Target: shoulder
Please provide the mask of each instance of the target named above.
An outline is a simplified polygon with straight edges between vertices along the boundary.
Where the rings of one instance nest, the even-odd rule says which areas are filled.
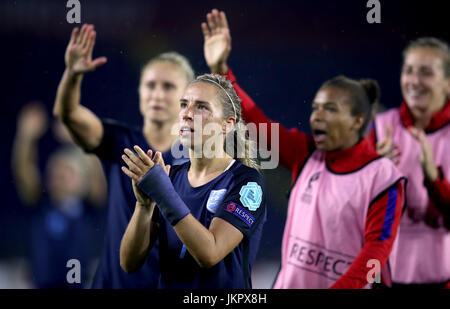
[[[266,198],[265,189],[265,185],[263,177],[257,170],[249,167],[239,162],[238,166],[237,166],[232,170],[233,176],[233,184],[230,191],[230,195],[239,197],[238,203],[255,212],[258,209],[265,209]]]
[[[392,108],[388,110],[376,115],[374,119],[376,123],[380,122],[384,123],[388,121],[396,120],[400,120],[400,108]]]
[[[372,169],[374,174],[379,175],[382,177],[389,178],[396,175],[400,175],[401,177],[401,172],[391,160],[385,157],[381,156],[378,156],[368,164],[367,163],[367,167]]]
[[[390,125],[394,132],[404,128],[403,124],[401,119],[400,108],[391,108],[391,109],[376,115],[371,126],[372,130],[374,130],[376,140],[381,136],[384,138],[385,131],[388,125]]]
[[[406,180],[404,175],[395,165],[389,158],[381,157],[371,163],[372,174],[374,183],[375,194],[378,194],[383,191],[397,183],[401,180]]]
[[[233,176],[234,183],[238,184],[248,182],[256,182],[262,185],[264,184],[264,180],[263,177],[259,171],[253,168],[249,167],[245,165],[241,162],[240,161],[236,161],[230,170]]]
[[[449,123],[442,127],[442,128],[430,133],[428,133],[426,134],[432,137],[437,136],[439,140],[440,141],[444,143],[444,141],[449,139],[450,137],[450,121]],[[447,143],[447,145],[450,145],[450,144]]]
[[[231,182],[227,189],[221,204],[216,213],[217,216],[227,221],[239,229],[244,235],[248,236],[254,231],[256,227],[261,225],[266,219],[266,199],[264,190],[263,179],[260,173],[255,169],[248,167],[237,161],[227,172],[232,177]]]
[[[391,117],[393,116],[400,115],[400,108],[396,107],[395,108],[391,108],[385,111],[380,113],[375,116],[376,119],[381,118]]]

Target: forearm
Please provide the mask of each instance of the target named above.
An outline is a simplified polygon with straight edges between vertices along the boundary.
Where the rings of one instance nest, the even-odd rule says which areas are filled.
[[[25,203],[30,205],[34,204],[39,200],[41,191],[41,176],[37,164],[37,142],[31,138],[23,135],[19,132],[16,137],[13,145],[12,160],[12,168],[16,186],[18,192],[20,197]]]
[[[368,261],[375,260],[379,263],[381,269],[387,261],[391,248],[387,243],[375,242],[366,243],[361,251],[350,266],[348,270],[333,284],[332,289],[363,289],[368,283],[368,274],[373,268],[370,263],[368,267]]]
[[[227,62],[221,62],[209,67],[211,72],[211,73],[223,75],[226,75],[228,71],[228,65],[225,63]]]
[[[149,197],[156,202],[161,213],[168,222],[173,226],[175,231],[190,253],[200,266],[207,268],[213,266],[225,257],[233,247],[237,246],[243,234],[229,224],[218,218],[213,219],[208,229],[192,216],[189,208],[180,197],[174,188],[169,178],[164,171],[159,165],[155,165],[143,178],[138,184],[138,187]]]
[[[280,164],[284,167],[290,170],[293,174],[294,179],[297,175],[296,166],[301,165],[311,152],[316,148],[312,137],[294,128],[289,130],[282,125],[269,119],[246,92],[239,86],[232,71],[228,68],[226,75],[227,79],[231,81],[236,92],[241,100],[242,116],[249,127],[253,125],[257,132],[257,138],[258,146],[262,154],[269,149],[271,156],[279,156]]]
[[[190,214],[190,210],[175,190],[169,178],[164,171],[159,165],[155,165],[143,178],[138,184],[138,187],[149,197],[156,202],[164,218],[173,226],[175,231],[180,239],[185,245],[187,249],[198,263],[203,267],[208,267],[213,266],[215,253],[214,247],[215,241],[213,234],[208,230]]]
[[[137,202],[135,208],[135,210],[122,239],[120,249],[120,264],[123,270],[129,273],[135,272],[142,266],[146,259],[149,251],[154,243],[154,239],[156,236],[156,223],[151,221],[154,210],[156,204],[152,202],[150,206],[146,207],[141,205]]]
[[[83,75],[81,74],[75,74],[71,72],[71,70],[66,68],[64,72],[61,80],[58,86],[56,98],[54,107],[53,111],[53,115],[63,120],[69,117],[70,113],[79,107],[80,101],[81,86]]]
[[[219,251],[216,245],[216,240],[214,234],[212,233],[190,214],[175,224],[174,229],[180,239],[186,247],[187,250],[193,257],[201,267],[208,268],[213,266],[219,262],[223,257],[220,256]]]
[[[103,128],[100,119],[88,109],[80,105],[82,74],[74,74],[68,69],[66,69],[58,87],[53,112],[54,116],[61,120],[66,126],[77,144],[87,150],[91,150],[100,144],[101,138],[103,134]]]

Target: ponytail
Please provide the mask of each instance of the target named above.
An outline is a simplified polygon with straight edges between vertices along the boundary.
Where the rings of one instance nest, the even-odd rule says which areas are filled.
[[[241,120],[236,123],[235,127],[232,131],[228,133],[225,139],[224,145],[224,149],[228,155],[236,159],[240,160],[243,164],[247,166],[255,169],[259,171],[261,167],[257,158],[257,147],[256,142],[250,139],[247,133],[247,128],[243,120]]]
[[[372,79],[360,79],[359,82],[365,91],[371,105],[377,104],[380,96],[380,89],[379,85],[377,81]]]

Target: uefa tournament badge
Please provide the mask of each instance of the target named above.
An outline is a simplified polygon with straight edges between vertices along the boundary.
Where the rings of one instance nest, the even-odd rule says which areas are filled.
[[[262,190],[260,186],[255,182],[248,182],[247,185],[243,186],[240,191],[240,200],[245,207],[252,211],[255,211],[260,207],[262,199]]]

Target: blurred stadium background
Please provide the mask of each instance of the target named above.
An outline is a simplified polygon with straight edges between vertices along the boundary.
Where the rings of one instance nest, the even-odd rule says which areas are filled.
[[[266,113],[269,117],[287,126],[309,131],[310,102],[322,82],[338,74],[344,74],[354,78],[370,77],[379,81],[382,93],[380,102],[387,107],[398,106],[401,101],[399,82],[402,49],[409,40],[421,36],[436,36],[449,41],[448,13],[444,1],[381,1],[381,24],[368,24],[366,20],[366,0],[352,1],[281,1],[261,0],[231,1],[128,0],[81,0],[81,23],[94,23],[97,33],[97,41],[93,56],[107,56],[109,63],[84,77],[82,89],[82,103],[101,117],[114,118],[131,124],[140,125],[141,119],[138,108],[138,86],[140,67],[149,58],[163,51],[174,50],[186,55],[190,60],[197,74],[207,72],[203,56],[203,39],[199,25],[213,7],[226,12],[231,29],[233,47],[229,62],[240,84]],[[2,146],[0,161],[1,178],[0,227],[0,288],[31,288],[27,259],[29,224],[29,213],[18,198],[11,173],[11,150],[16,128],[16,118],[21,108],[30,101],[42,101],[50,115],[58,83],[64,70],[64,53],[73,25],[66,23],[66,0],[1,0],[0,5],[0,32],[1,85],[0,100],[2,108],[0,126]],[[268,219],[253,275],[255,288],[269,288],[279,267],[281,241],[287,205],[286,193],[290,186],[290,174],[282,168],[264,171],[270,196]],[[40,167],[44,166],[49,154],[57,145],[49,132],[39,145]],[[100,252],[103,238],[101,218],[93,237],[87,241],[96,253]]]

